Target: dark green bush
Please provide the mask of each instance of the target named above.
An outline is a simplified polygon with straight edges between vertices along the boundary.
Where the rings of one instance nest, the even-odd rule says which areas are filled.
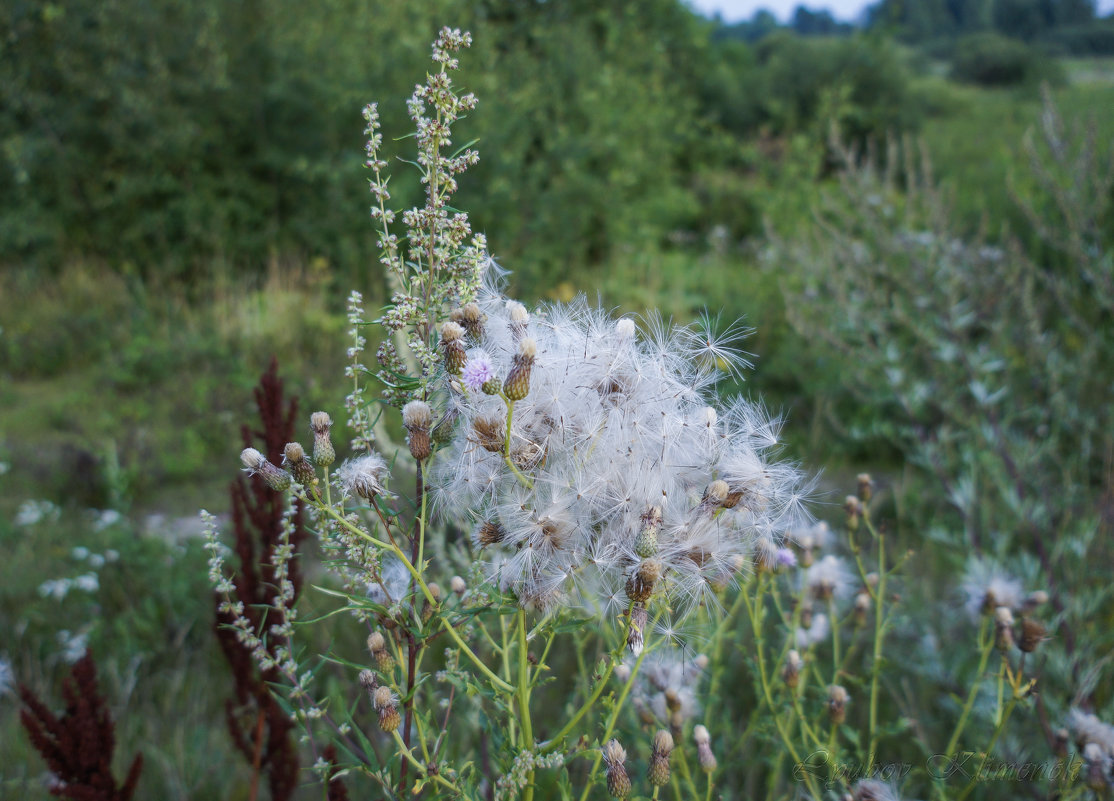
[[[994,33],[981,33],[965,37],[957,41],[953,52],[951,74],[958,81],[989,87],[1009,87],[1035,84],[1041,81],[1062,82],[1063,76],[1059,66],[1041,51],[1023,43]]]

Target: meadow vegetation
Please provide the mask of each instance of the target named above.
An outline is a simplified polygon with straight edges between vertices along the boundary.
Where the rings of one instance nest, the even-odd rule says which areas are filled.
[[[377,99],[389,152],[408,151],[405,99],[428,69],[429,42],[443,23],[471,30],[474,42],[453,81],[481,102],[455,125],[454,143],[481,151],[453,199],[509,274],[501,291],[526,303],[566,303],[583,293],[619,318],[659,312],[665,321],[744,320],[754,369],[720,372],[717,390],[785,413],[779,457],[821,476],[811,523],[797,522],[784,541],[794,558],[742,573],[717,599],[647,641],[654,657],[682,642],[683,667],[620,660],[630,622],[558,649],[530,683],[538,744],[558,732],[595,688],[630,669],[565,765],[530,768],[540,797],[606,797],[616,754],[599,735],[625,732],[636,796],[651,796],[645,777],[654,728],[672,731],[679,750],[662,797],[842,797],[984,798],[1109,796],[1111,765],[1087,750],[1114,720],[1114,606],[1108,586],[1114,437],[1109,408],[1114,300],[1114,71],[1108,26],[1068,3],[984,3],[984,16],[909,18],[915,4],[880,3],[867,30],[847,30],[810,15],[773,30],[703,21],[678,3],[357,2],[106,2],[6,6],[0,13],[0,377],[0,797],[47,798],[46,769],[20,728],[15,682],[54,700],[72,663],[91,647],[117,734],[116,776],[144,752],[138,797],[247,799],[259,771],[229,747],[225,704],[233,685],[213,632],[214,603],[196,509],[227,515],[243,427],[260,427],[252,391],[273,356],[300,410],[294,435],[304,439],[311,410],[332,410],[340,459],[350,454],[341,399],[352,391],[349,293],[362,292],[365,321],[398,301],[379,261],[359,110]],[[401,765],[351,669],[368,663],[367,631],[334,614],[341,582],[326,570],[338,554],[311,537],[300,554],[299,620],[326,619],[302,635],[300,661],[323,653],[319,690],[389,766],[376,775],[350,748],[333,757],[356,792],[399,792]],[[507,743],[484,727],[475,707],[441,758],[480,764],[455,776],[482,796],[530,750],[519,718]],[[1073,780],[1032,782],[941,780],[926,760],[972,752],[977,763],[1077,766]],[[437,643],[429,658],[460,694],[500,709],[499,692],[470,683]],[[391,206],[400,210],[424,203],[418,170],[392,160]],[[479,589],[458,531],[450,524],[430,551]],[[915,766],[883,788],[864,785],[854,771],[882,764]],[[536,616],[537,636],[568,636],[579,617]],[[515,626],[520,584],[486,597]],[[719,766],[705,778],[694,726],[705,726]],[[386,406],[378,436],[402,443],[402,418]],[[321,797],[320,771],[305,774],[295,797]],[[484,636],[461,593],[462,636]],[[529,654],[507,639],[490,653],[517,660]],[[389,610],[364,606],[355,612],[381,628]],[[360,322],[370,362],[382,334]],[[415,472],[402,445],[397,493]],[[446,789],[414,763],[408,780]]]

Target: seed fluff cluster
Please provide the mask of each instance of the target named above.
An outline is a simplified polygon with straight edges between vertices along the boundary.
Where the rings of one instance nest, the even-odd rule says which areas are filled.
[[[652,598],[664,598],[683,616],[751,562],[759,537],[782,543],[784,532],[804,524],[802,478],[795,467],[771,460],[779,425],[759,407],[741,398],[718,410],[709,400],[716,380],[742,363],[742,354],[707,330],[670,326],[655,318],[648,319],[642,337],[632,318],[614,319],[583,301],[545,307],[533,313],[486,285],[474,301],[454,315],[466,324],[450,331],[450,346],[444,347],[448,393],[446,418],[456,419],[456,435],[437,460],[433,478],[435,499],[444,514],[473,520],[476,544],[483,548],[491,574],[524,605],[542,608],[574,604],[595,608],[632,604],[644,608]],[[458,345],[466,348],[466,360],[460,363]]]

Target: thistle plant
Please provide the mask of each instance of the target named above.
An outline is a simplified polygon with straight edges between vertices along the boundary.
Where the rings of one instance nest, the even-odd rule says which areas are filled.
[[[450,209],[458,178],[479,157],[468,147],[453,149],[454,126],[477,102],[453,86],[458,54],[471,37],[445,28],[433,46],[434,69],[408,102],[426,204],[398,215],[391,209],[377,107],[365,109],[373,206],[391,301],[377,321],[383,330],[375,376],[385,388],[375,403],[363,385],[371,372],[361,362],[368,330],[357,295],[350,298],[352,391],[345,405],[351,453],[334,469],[338,447],[331,416],[324,410],[311,416],[312,447],[288,443],[283,464],[249,448],[242,453],[244,468],[308,513],[335,579],[318,588],[366,629],[366,651],[303,656],[293,642],[297,613],[289,587],[291,548],[278,548],[273,608],[263,624],[231,596],[223,607],[242,643],[287,682],[283,703],[305,727],[322,778],[335,777],[338,756],[350,776],[363,774],[392,798],[424,792],[451,797],[532,799],[538,787],[564,798],[658,792],[671,780],[669,763],[689,754],[710,794],[716,769],[715,741],[697,716],[696,689],[669,677],[668,663],[709,666],[709,657],[693,655],[693,642],[724,657],[719,616],[736,586],[809,519],[803,507],[807,489],[797,468],[775,459],[780,423],[746,399],[718,404],[713,394],[718,379],[746,363],[731,337],[708,328],[675,326],[655,317],[615,319],[582,301],[530,307],[503,295],[502,276],[463,213]],[[645,670],[662,685],[662,706],[637,701]],[[660,722],[658,735],[639,729],[637,706]],[[227,592],[220,548],[214,543],[213,578]],[[321,676],[334,675],[361,690],[337,694]]]

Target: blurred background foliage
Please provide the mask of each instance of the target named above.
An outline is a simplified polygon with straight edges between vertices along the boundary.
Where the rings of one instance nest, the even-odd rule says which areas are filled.
[[[840,486],[863,467],[877,474],[904,546],[947,545],[922,582],[955,573],[970,547],[1018,560],[1020,574],[1062,591],[1086,565],[1109,564],[1113,452],[1108,407],[1113,223],[1108,175],[1114,127],[1114,19],[1099,19],[1088,0],[882,0],[857,27],[801,7],[785,26],[764,11],[737,25],[700,18],[677,0],[433,0],[429,2],[245,0],[12,0],[0,5],[0,458],[0,547],[0,656],[45,688],[59,665],[56,617],[61,602],[71,636],[83,631],[108,659],[108,692],[142,710],[123,724],[125,745],[163,736],[148,727],[189,696],[200,720],[219,712],[219,693],[203,694],[205,672],[220,668],[207,629],[203,560],[180,516],[224,508],[241,425],[254,415],[250,390],[274,353],[301,408],[342,412],[346,293],[359,288],[372,314],[384,298],[363,162],[362,105],[379,101],[388,143],[410,130],[403,103],[427,66],[429,41],[445,23],[474,32],[458,81],[481,99],[458,144],[476,138],[482,159],[456,196],[510,274],[511,294],[527,299],[597,295],[604,304],[691,320],[706,308],[752,325],[756,368],[741,389],[788,413],[789,452]],[[214,770],[238,776],[218,744],[178,724],[151,771],[168,797],[223,797],[191,774],[200,759],[224,759]],[[1109,598],[1096,588],[1083,599],[1089,621],[1055,675],[1077,678],[1099,707],[1114,703],[1088,663],[1111,643],[1087,632],[1114,630]],[[41,582],[75,570],[74,544],[124,554],[94,593],[58,599],[40,592]],[[35,769],[8,703],[0,714],[0,763],[26,766],[2,778],[26,790]],[[396,162],[391,188],[396,209],[418,203],[417,173]],[[988,376],[977,389],[947,366],[957,353],[976,353]],[[164,693],[131,694],[139,667],[174,672]],[[145,581],[158,590],[143,604],[127,608],[112,586]],[[18,524],[25,500],[50,501],[61,515]],[[955,304],[1020,282],[977,308],[974,329]],[[86,509],[117,510],[125,519],[98,529]],[[159,662],[171,647],[193,660],[176,668]],[[886,372],[896,359],[907,370],[899,382]],[[943,323],[915,326],[919,313]]]

